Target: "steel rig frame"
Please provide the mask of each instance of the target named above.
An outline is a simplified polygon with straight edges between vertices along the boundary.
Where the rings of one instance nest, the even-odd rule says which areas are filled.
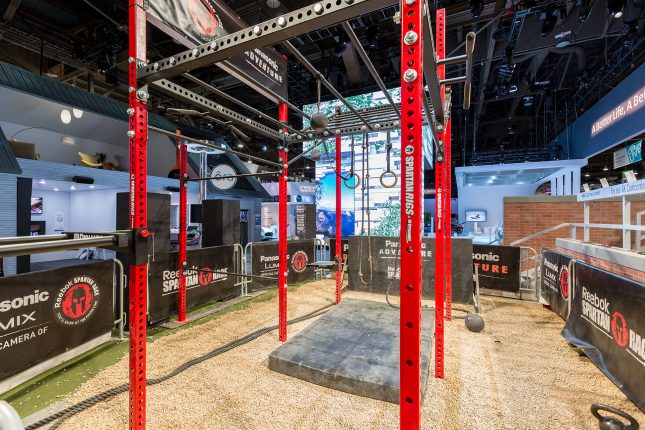
[[[287,169],[304,154],[288,159],[288,145],[307,140],[324,140],[334,137],[339,154],[341,136],[372,131],[401,129],[402,163],[401,192],[401,265],[400,286],[401,356],[400,425],[402,429],[419,429],[421,413],[421,257],[423,169],[422,125],[428,125],[433,136],[435,151],[436,209],[435,295],[436,305],[435,377],[443,378],[444,319],[451,319],[450,196],[450,85],[465,82],[463,108],[469,108],[472,61],[475,33],[468,33],[464,54],[445,59],[445,9],[437,11],[436,27],[437,51],[434,44],[428,6],[420,0],[402,0],[401,5],[401,104],[394,103],[348,22],[364,14],[396,4],[395,0],[324,0],[222,37],[156,62],[148,63],[146,51],[146,0],[129,0],[129,51],[130,181],[130,222],[133,240],[142,244],[134,247],[134,264],[130,270],[130,372],[129,428],[135,430],[145,429],[146,423],[146,383],[147,247],[143,245],[155,234],[146,229],[146,170],[148,130],[176,137],[179,147],[181,194],[179,258],[180,279],[178,321],[186,321],[186,294],[184,268],[186,261],[186,196],[188,179],[186,141],[244,157],[278,169],[279,181],[279,340],[287,341]],[[309,119],[303,111],[277,96],[279,115],[277,121],[188,74],[191,70],[220,62],[251,49],[280,43],[350,110],[330,116],[330,128],[319,131],[309,129],[295,130],[288,125],[288,110]],[[338,23],[342,25],[371,74],[390,102],[388,106],[355,110],[288,40],[314,28],[324,28]],[[221,121],[226,121],[276,141],[278,145],[278,164],[205,141],[148,126],[147,107],[148,85],[199,109],[196,114]],[[179,74],[215,95],[228,100],[277,127],[268,126],[238,113],[169,80]],[[339,220],[337,215],[336,251],[338,262],[336,274],[336,302],[340,303],[342,249]],[[466,76],[445,79],[445,65],[465,61]],[[336,210],[340,213],[340,157],[336,156]]]

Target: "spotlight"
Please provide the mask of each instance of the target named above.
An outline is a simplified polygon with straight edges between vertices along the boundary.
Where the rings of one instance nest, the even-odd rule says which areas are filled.
[[[587,172],[587,174],[586,172],[584,176],[586,177],[590,177],[590,173]]]
[[[267,145],[263,145],[262,147],[262,151],[266,152],[268,149]]]
[[[82,118],[83,114],[83,110],[75,108],[73,108],[72,111],[74,118],[78,119]]]
[[[73,184],[71,187],[70,185],[70,190],[76,190],[76,188]]]
[[[244,144],[240,142],[237,143],[237,148],[244,148]]]
[[[59,189],[55,187],[54,189],[53,187],[53,191],[58,192],[59,190]]]
[[[70,111],[66,109],[63,109],[60,114],[60,118],[63,124],[68,124],[72,121],[71,120],[72,115]]]
[[[607,8],[610,15],[617,19],[622,17],[623,15],[623,11],[625,4],[625,0],[608,0],[607,4]]]
[[[511,84],[509,88],[509,93],[513,93],[517,91],[518,89],[517,85],[513,84]]]
[[[38,183],[42,185],[46,184],[46,181],[43,179],[41,179]]]
[[[603,171],[607,171],[610,169],[606,166],[604,166],[603,169]]]
[[[474,19],[478,19],[483,11],[484,4],[484,0],[470,0],[471,11],[473,18]]]

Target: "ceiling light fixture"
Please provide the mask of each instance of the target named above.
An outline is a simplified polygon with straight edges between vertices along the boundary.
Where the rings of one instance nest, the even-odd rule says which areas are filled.
[[[74,138],[70,136],[62,136],[61,139],[60,143],[63,145],[70,146],[74,146],[75,144],[75,138]]]
[[[57,192],[58,190],[59,192],[59,189],[55,187],[54,189],[53,187],[53,191]]]
[[[585,176],[586,177],[590,177],[590,173],[589,172],[585,173],[584,177]]]
[[[607,4],[607,8],[610,15],[611,15],[616,19],[620,19],[623,15],[623,11],[625,4],[625,0],[608,0]]]
[[[46,181],[43,179],[41,179],[38,183],[42,185],[46,184]]]
[[[74,118],[78,119],[82,118],[83,114],[83,110],[75,108],[73,108],[72,111]]]
[[[607,171],[610,169],[606,166],[604,166],[603,169],[603,171]]]
[[[71,187],[70,185],[70,190],[76,190],[76,188],[73,184]]]
[[[63,124],[68,124],[72,121],[71,120],[72,115],[70,111],[66,109],[63,109],[60,114],[60,118]]]
[[[96,187],[93,185],[89,185],[90,190],[91,189],[94,189]]]

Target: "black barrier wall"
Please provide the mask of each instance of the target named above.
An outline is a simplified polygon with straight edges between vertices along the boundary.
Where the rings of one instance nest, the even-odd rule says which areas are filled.
[[[562,334],[568,341],[582,349],[589,358],[641,409],[645,411],[645,316],[645,285],[618,276],[594,267],[575,261],[575,288],[573,292],[571,312]]]
[[[544,248],[542,251],[542,282],[540,295],[559,316],[566,320],[568,316],[568,297],[570,293],[570,275],[568,266],[572,258]]]
[[[251,284],[253,289],[257,289],[268,288],[277,286],[278,266],[278,242],[256,242],[251,245],[251,254],[252,274],[256,276],[260,276],[276,278],[276,280],[257,278],[253,278]],[[306,265],[315,260],[314,240],[292,240],[288,242],[288,283],[300,282],[314,279],[314,268]]]
[[[38,364],[111,331],[114,325],[113,312],[113,285],[114,263],[109,261],[0,278],[0,380],[6,379]]]
[[[390,294],[399,296],[399,281],[400,261],[399,239],[392,237],[382,237],[350,236],[349,240],[348,275],[350,289],[384,294],[391,284]],[[452,296],[454,302],[473,304],[473,247],[471,239],[459,238],[452,238]],[[434,259],[433,254],[435,243],[434,238],[423,238],[422,243],[422,272],[423,298],[434,299]],[[369,260],[371,254],[372,260],[371,266]]]
[[[216,300],[221,300],[240,295],[240,288],[234,286],[236,277],[227,273],[234,272],[234,246],[230,245],[190,250],[187,253],[187,274],[186,278],[187,296],[187,309]],[[150,261],[149,270],[149,322],[153,324],[167,319],[177,313],[177,296],[179,284],[178,253],[173,253],[156,256],[154,262]],[[208,273],[208,271],[220,272],[222,273]]]
[[[479,282],[480,288],[518,293],[520,286],[520,248],[513,246],[487,245],[473,245],[473,270],[478,269]]]
[[[329,240],[330,261],[336,261],[336,239],[333,238]],[[348,257],[349,249],[349,241],[346,239],[341,239],[341,254],[344,259]]]

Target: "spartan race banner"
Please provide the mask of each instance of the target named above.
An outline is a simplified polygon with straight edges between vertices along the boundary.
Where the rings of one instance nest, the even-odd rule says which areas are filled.
[[[390,294],[399,296],[400,255],[399,238],[387,237],[349,236],[349,259],[352,263],[348,267],[349,289],[379,293],[385,293],[391,284]],[[453,302],[473,304],[473,263],[472,259],[473,247],[471,239],[452,238],[452,292]],[[422,274],[423,294],[424,298],[434,298],[434,260],[433,255],[435,243],[434,238],[422,238]]]
[[[478,269],[479,282],[480,288],[505,291],[510,292],[519,292],[520,283],[519,279],[520,273],[520,248],[512,246],[486,245],[473,245],[473,270]]]
[[[292,240],[288,242],[288,283],[300,282],[314,279],[314,268],[307,265],[315,260],[314,240]],[[251,257],[252,271],[252,275],[277,278],[278,274],[278,242],[254,242],[251,248],[252,258]],[[277,280],[253,278],[251,284],[254,289],[259,289],[273,287],[277,286]]]
[[[236,277],[228,274],[227,272],[233,272],[234,264],[234,246],[217,246],[208,248],[189,250],[187,254],[187,272],[186,279],[187,309],[216,300],[220,300],[239,295],[240,289],[234,286]],[[150,262],[149,269],[149,306],[149,322],[153,324],[167,319],[172,315],[177,313],[177,298],[179,286],[178,252],[155,256],[155,262]],[[203,271],[212,271],[221,273],[209,273]]]
[[[0,380],[4,380],[29,368],[111,331],[114,323],[113,314],[113,287],[114,263],[110,261],[73,267],[68,267],[0,278]]]
[[[645,391],[642,386],[645,379],[645,285],[579,262],[575,262],[575,287],[572,304],[571,312],[562,333],[567,340],[581,349],[641,410],[645,411]]]
[[[329,240],[330,261],[336,261],[336,240],[337,239],[333,238]],[[349,241],[346,239],[341,239],[341,253],[344,259],[348,258],[349,250]]]
[[[568,316],[568,299],[570,292],[570,277],[568,265],[572,258],[544,248],[542,251],[542,275],[541,296],[557,314],[566,320]]]
[[[240,30],[247,27],[232,9],[226,6],[223,1],[207,0],[149,0],[147,12],[150,22],[181,42],[186,46],[190,48],[206,43],[212,40]],[[262,47],[247,51],[243,54],[232,57],[219,64],[223,69],[245,81],[245,77],[252,79],[260,85],[271,90],[286,99],[287,95],[287,66],[283,56],[272,48]]]

